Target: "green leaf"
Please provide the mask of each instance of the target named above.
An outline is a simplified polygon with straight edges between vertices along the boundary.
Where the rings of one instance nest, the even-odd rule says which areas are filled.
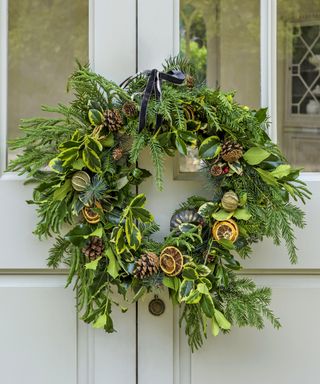
[[[175,291],[176,292],[178,291],[180,286],[180,282],[179,278],[175,277],[171,277],[165,276],[162,281],[163,285]]]
[[[198,280],[203,283],[207,286],[207,287],[209,291],[212,289],[212,284],[210,280],[204,277],[203,277]]]
[[[218,240],[217,242],[224,248],[228,250],[233,250],[235,248],[233,242],[227,239],[221,238],[223,239]]]
[[[194,280],[198,279],[199,276],[195,269],[190,267],[184,267],[182,274],[183,278],[189,280]]]
[[[217,207],[217,203],[209,202],[203,204],[199,207],[198,212],[202,217],[210,217],[216,209]]]
[[[259,122],[260,123],[264,122],[265,121],[267,117],[267,113],[268,109],[266,108],[262,108],[257,111],[256,110],[255,116]]]
[[[84,224],[80,224],[76,226],[65,235],[65,239],[69,241],[73,244],[80,247],[85,241],[86,237],[85,236],[89,235],[93,231],[92,230],[89,225]]]
[[[187,147],[185,142],[178,136],[176,136],[175,141],[175,145],[177,149],[179,152],[180,153],[185,156],[187,155]]]
[[[251,165],[255,165],[260,164],[263,160],[267,159],[270,155],[270,153],[264,149],[263,149],[259,147],[253,147],[244,153],[243,157],[247,163]]]
[[[87,139],[87,146],[91,148],[93,151],[97,152],[101,152],[103,150],[103,146],[100,141],[95,138],[96,137],[90,137],[90,135]]]
[[[48,165],[51,170],[57,173],[63,173],[64,169],[63,167],[62,160],[57,157],[50,160],[50,161]]]
[[[72,165],[75,160],[79,157],[79,149],[75,147],[73,148],[71,148],[61,151],[58,156],[62,161],[63,162],[63,166],[67,166]]]
[[[248,220],[250,219],[252,215],[251,214],[248,210],[249,209],[243,208],[239,208],[234,212],[233,217],[234,217],[239,220]]]
[[[179,293],[180,300],[181,300],[189,295],[194,286],[194,285],[193,281],[189,280],[183,280],[180,286]]]
[[[120,190],[126,186],[129,182],[128,178],[129,177],[125,176],[123,177],[122,177],[115,182],[116,185],[115,186],[117,190]]]
[[[87,270],[96,270],[98,265],[101,258],[101,256],[96,259],[90,262],[85,264],[86,271]]]
[[[279,165],[276,169],[271,172],[271,175],[278,179],[280,179],[287,176],[291,173],[291,166],[287,164],[281,164],[283,165]]]
[[[201,308],[205,314],[208,318],[212,318],[214,314],[214,306],[212,298],[210,295],[203,295],[200,303],[201,307]]]
[[[241,207],[245,205],[246,205],[247,201],[247,193],[242,193],[240,196],[239,204]]]
[[[202,294],[206,295],[210,295],[209,289],[208,289],[207,285],[203,283],[199,283],[197,286],[197,290]]]
[[[201,277],[203,277],[208,276],[211,272],[210,268],[205,265],[197,265],[196,270]]]
[[[115,240],[115,246],[117,254],[119,255],[125,251],[124,233],[123,227],[119,227],[117,231],[116,237]]]
[[[225,330],[229,330],[231,327],[231,323],[227,320],[223,314],[223,313],[216,309],[214,309],[214,316],[220,328]]]
[[[278,185],[276,178],[269,172],[264,170],[260,168],[256,168],[257,171],[261,177],[263,181],[270,185],[277,187]]]
[[[93,324],[93,328],[97,329],[102,328],[106,325],[107,321],[107,315],[105,314],[102,315],[101,314]]]
[[[128,238],[128,233],[127,236],[128,244],[131,249],[136,250],[138,249],[140,245],[142,240],[142,236],[140,231],[136,225],[133,222],[131,232]]]
[[[103,115],[99,110],[95,109],[90,109],[88,113],[88,117],[90,122],[93,126],[101,125],[105,120],[104,116]]]
[[[72,189],[71,180],[69,179],[67,179],[64,184],[55,190],[53,194],[53,200],[56,201],[62,201]]]
[[[213,214],[212,215],[213,218],[218,221],[222,221],[230,219],[233,215],[233,212],[228,212],[223,209],[221,209],[217,212],[216,212]]]
[[[135,219],[138,219],[142,221],[143,222],[149,222],[153,221],[153,216],[147,209],[140,207],[132,207],[131,210],[133,215]]]
[[[141,207],[145,204],[146,198],[144,194],[138,194],[132,199],[129,205],[131,207]]]
[[[199,303],[202,297],[202,294],[197,290],[192,290],[188,296],[181,301],[186,301],[186,304],[195,304]]]
[[[217,322],[213,316],[211,319],[211,327],[212,335],[216,337],[219,334],[220,330],[219,326]]]
[[[114,146],[115,141],[114,139],[114,135],[111,133],[110,132],[107,136],[100,141],[103,146],[106,147],[110,147]]]
[[[108,268],[107,266],[107,271],[112,278],[115,279],[118,277],[119,273],[120,267],[117,261],[113,251],[111,247],[110,247],[106,249],[105,254],[109,261]]]
[[[98,226],[94,231],[87,235],[82,236],[86,239],[88,239],[90,237],[97,237],[101,238],[103,234],[103,228],[100,226]]]
[[[81,170],[83,169],[85,165],[82,159],[83,158],[79,158],[72,163],[72,168],[75,170]]]
[[[203,141],[200,146],[199,149],[199,157],[205,159],[211,159],[215,157],[220,153],[221,149],[220,141],[218,137],[216,136],[211,136]]]
[[[88,169],[92,171],[92,172],[99,173],[101,172],[101,162],[99,157],[96,152],[94,152],[91,148],[87,147],[85,147],[83,151],[82,157],[83,161]]]

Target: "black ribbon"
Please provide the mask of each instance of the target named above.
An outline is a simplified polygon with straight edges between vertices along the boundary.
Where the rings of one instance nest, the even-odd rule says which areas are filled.
[[[129,77],[120,84],[120,87],[124,88],[128,86],[133,80],[139,76],[144,75],[148,77],[147,85],[144,91],[141,104],[141,108],[139,118],[139,133],[145,127],[146,123],[147,110],[148,104],[152,94],[156,95],[155,96],[156,100],[161,100],[162,93],[161,88],[161,84],[163,80],[165,80],[174,84],[182,84],[185,79],[184,73],[178,70],[172,70],[168,72],[161,72],[156,69],[152,69],[141,72]],[[161,116],[157,114],[156,119],[156,129],[160,127],[162,120]]]

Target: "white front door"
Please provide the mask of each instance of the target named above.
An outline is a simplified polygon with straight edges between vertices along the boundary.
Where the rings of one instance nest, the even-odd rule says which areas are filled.
[[[320,292],[317,234],[319,210],[317,202],[320,186],[318,172],[305,173],[304,177],[315,195],[305,208],[308,228],[297,234],[297,244],[300,250],[300,263],[292,268],[283,247],[276,248],[267,242],[259,246],[243,273],[252,277],[260,284],[273,287],[273,308],[283,322],[283,329],[276,331],[267,326],[266,330],[235,329],[227,336],[209,337],[202,350],[191,355],[182,332],[178,326],[179,310],[171,306],[165,293],[160,297],[167,303],[163,316],[155,317],[148,312],[148,300],[130,308],[126,314],[115,313],[116,334],[106,335],[101,331],[94,331],[77,319],[73,291],[64,289],[65,271],[47,270],[46,263],[50,241],[39,242],[31,233],[36,221],[34,208],[25,204],[32,192],[16,174],[4,174],[7,160],[6,139],[14,136],[18,118],[36,115],[40,103],[58,103],[63,97],[63,89],[76,57],[81,61],[89,61],[97,72],[118,81],[139,70],[159,67],[163,59],[179,52],[179,21],[183,6],[189,6],[186,0],[124,0],[79,0],[75,2],[60,0],[0,0],[0,143],[1,167],[0,190],[2,215],[0,265],[1,340],[0,355],[1,365],[0,382],[6,384],[30,383],[39,384],[98,384],[102,383],[137,384],[199,384],[204,382],[243,383],[317,383],[319,374],[318,354],[320,309],[318,297]],[[271,136],[278,139],[292,161],[299,165],[306,165],[308,170],[320,171],[317,161],[319,120],[308,106],[318,80],[305,77],[311,71],[302,55],[313,50],[319,54],[317,35],[313,26],[319,24],[317,0],[300,0],[290,1],[260,0],[194,0],[191,5],[202,10],[198,12],[207,32],[207,46],[205,74],[208,82],[226,89],[238,88],[241,102],[253,106],[269,106],[271,115]],[[204,193],[198,181],[173,180],[173,159],[167,159],[165,166],[165,191],[159,193],[150,179],[140,188],[147,196],[150,206],[165,234],[171,213],[188,195]],[[285,49],[293,35],[286,31],[290,23],[300,30],[304,40],[294,40],[297,47],[294,56]],[[141,166],[151,168],[148,156],[141,158]],[[301,70],[303,87],[292,73]],[[276,46],[277,24],[278,28],[278,53]]]
[[[320,26],[319,1],[301,0],[288,1],[264,0],[169,0],[165,1],[145,0],[138,3],[143,5],[139,11],[139,45],[144,48],[139,52],[139,69],[151,68],[160,64],[163,58],[179,52],[179,39],[184,52],[188,43],[191,57],[195,58],[203,75],[211,86],[220,85],[224,90],[236,89],[239,102],[255,107],[269,107],[271,124],[270,135],[279,142],[289,160],[296,166],[306,168],[302,176],[313,193],[312,200],[302,207],[306,214],[307,228],[296,232],[299,261],[297,265],[291,266],[284,246],[277,247],[267,240],[257,246],[250,260],[245,260],[243,274],[255,280],[258,285],[269,286],[273,289],[272,309],[280,318],[283,327],[277,331],[267,324],[265,330],[247,329],[233,329],[229,335],[210,336],[201,350],[191,355],[182,330],[176,325],[180,314],[168,304],[165,314],[157,319],[148,313],[147,305],[139,304],[139,384],[156,383],[189,384],[213,383],[234,384],[283,384],[318,383],[320,374],[319,355],[320,330],[318,325],[320,320],[320,261],[318,240],[320,179],[319,144],[320,113],[311,105],[319,105],[320,83],[319,65],[310,58],[320,54]],[[150,179],[140,188],[146,194],[151,208],[164,234],[168,231],[170,216],[180,203],[193,194],[206,194],[202,184],[194,177],[181,173],[175,178],[177,166],[171,158],[165,162],[165,192],[158,192]],[[143,167],[151,166],[146,155],[142,162]],[[185,33],[189,23],[189,34]],[[167,303],[165,293],[162,298]]]
[[[4,173],[8,159],[16,154],[7,153],[6,139],[15,137],[18,132],[17,125],[20,118],[41,114],[40,105],[70,100],[65,91],[68,76],[75,67],[75,58],[84,63],[90,61],[95,69],[117,82],[136,71],[136,66],[136,10],[135,2],[130,0],[113,1],[99,0],[94,1],[82,0],[73,1],[57,0],[0,0],[0,7],[0,165],[1,171],[0,186],[1,214],[0,289],[1,316],[0,325],[0,382],[4,384],[69,384],[136,383],[136,315],[134,306],[124,315],[114,312],[118,333],[107,336],[104,332],[94,331],[78,320],[75,307],[74,292],[70,289],[65,290],[66,271],[48,269],[46,265],[50,239],[41,242],[32,234],[37,218],[33,207],[24,202],[32,197],[32,186],[23,186],[23,181],[19,175]]]

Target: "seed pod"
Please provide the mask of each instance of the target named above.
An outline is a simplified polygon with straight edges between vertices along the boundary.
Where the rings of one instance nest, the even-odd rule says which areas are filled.
[[[90,177],[85,171],[79,171],[73,174],[71,181],[72,186],[76,191],[80,192],[84,191],[86,188],[90,183],[91,182]]]
[[[232,191],[227,191],[223,196],[221,202],[222,206],[226,212],[232,212],[236,210],[238,206],[239,202],[239,199],[236,193]]]
[[[171,217],[170,224],[170,228],[171,230],[175,228],[179,227],[180,224],[187,223],[191,223],[197,225],[202,223],[203,219],[201,215],[194,209],[187,209],[179,212],[175,214]]]

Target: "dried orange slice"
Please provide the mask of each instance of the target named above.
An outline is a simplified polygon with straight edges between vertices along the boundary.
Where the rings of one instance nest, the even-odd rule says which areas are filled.
[[[164,273],[168,275],[172,275],[175,272],[176,264],[174,259],[173,256],[172,256],[168,254],[162,254],[160,257],[160,266]]]
[[[99,213],[95,212],[92,208],[93,207],[84,207],[82,210],[83,215],[86,221],[91,224],[95,224],[99,222],[100,221],[100,217]],[[98,202],[95,203],[95,208],[102,209],[102,207],[100,203]]]
[[[217,240],[224,239],[229,240],[233,242],[238,238],[239,232],[238,226],[236,222],[234,220],[230,219],[229,220],[221,221],[216,221],[212,228],[212,234],[216,241]]]
[[[175,276],[179,274],[182,270],[183,266],[183,256],[181,252],[178,248],[171,246],[167,246],[169,247],[164,248],[161,253],[160,256],[160,266],[164,273],[170,276]]]

